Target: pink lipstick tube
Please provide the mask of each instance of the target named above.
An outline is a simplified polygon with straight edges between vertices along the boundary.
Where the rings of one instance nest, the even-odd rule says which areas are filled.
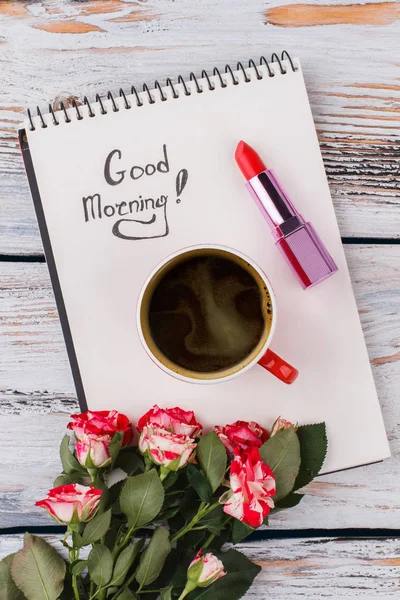
[[[262,213],[270,227],[276,245],[291,268],[304,289],[314,286],[327,278],[338,270],[336,265],[311,223],[306,221],[296,208],[288,195],[278,180],[273,170],[266,169],[248,180],[246,186]]]

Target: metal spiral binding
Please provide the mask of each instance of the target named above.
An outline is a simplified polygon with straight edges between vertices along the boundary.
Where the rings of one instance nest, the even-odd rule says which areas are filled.
[[[175,86],[181,85],[186,96],[190,96],[192,92],[199,93],[203,92],[199,79],[204,82],[210,91],[215,91],[216,85],[211,82],[208,72],[204,69],[201,73],[201,78],[197,78],[193,72],[190,73],[189,80],[195,82],[195,90],[190,90],[185,80],[180,74],[175,85],[170,78],[166,78],[166,86],[170,87],[173,99],[180,98]],[[276,53],[272,54],[270,62],[262,55],[259,60],[259,65],[251,58],[248,63],[248,67],[253,69],[258,80],[263,78],[259,70],[259,66],[265,66],[267,70],[267,77],[274,77],[275,73],[269,63],[277,63],[281,74],[285,75],[287,71],[281,61],[287,60],[293,72],[298,71],[287,51],[282,51],[280,58]],[[157,94],[162,102],[168,100],[159,81],[155,80],[154,90],[150,90],[147,84],[143,84],[142,91],[146,93],[149,104],[154,104],[159,99],[153,94]],[[228,86],[228,82],[223,77],[229,76],[233,85],[237,85],[241,82],[235,75],[230,65],[226,64],[223,74],[215,67],[212,74],[218,77],[220,86],[224,88]],[[56,113],[61,113],[66,123],[72,122],[65,104],[62,100],[57,111],[50,103],[48,107],[53,125],[59,125],[59,120]],[[242,62],[237,62],[237,71],[242,73],[244,82],[248,83],[252,80]],[[109,91],[106,98],[111,102],[111,108],[114,113],[120,110],[113,93]],[[89,117],[95,117],[96,113],[86,95],[82,103],[87,109]],[[107,114],[107,110],[100,95],[96,94],[95,101],[102,115]],[[131,95],[135,97],[137,107],[143,106],[144,102],[140,97],[136,87],[131,85]],[[71,102],[71,107],[75,110],[77,119],[81,121],[84,117],[74,97]],[[36,106],[36,113],[40,120],[40,127],[47,129],[48,125],[39,106]],[[119,97],[123,99],[124,109],[131,109],[132,105],[128,100],[122,87],[119,91]],[[31,132],[36,130],[31,111],[29,108],[27,113]]]

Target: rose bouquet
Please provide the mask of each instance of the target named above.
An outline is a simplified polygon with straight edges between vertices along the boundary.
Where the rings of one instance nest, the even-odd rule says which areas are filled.
[[[155,406],[140,418],[135,429],[126,416],[114,411],[89,412],[73,416],[68,426],[70,433],[62,441],[60,451],[63,470],[45,499],[36,503],[67,528],[61,544],[66,548],[63,557],[40,537],[26,533],[23,549],[0,562],[2,599],[7,600],[148,600],[214,600],[234,600],[240,598],[250,587],[260,568],[232,547],[260,526],[268,524],[270,514],[298,505],[303,496],[298,490],[311,481],[321,468],[325,456],[327,443],[324,423],[299,427],[278,417],[270,432],[257,423],[240,421],[204,433],[193,412],[178,408],[164,409]]]

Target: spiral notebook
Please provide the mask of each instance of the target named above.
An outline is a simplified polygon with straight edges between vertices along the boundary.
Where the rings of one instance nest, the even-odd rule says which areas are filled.
[[[285,55],[268,60],[202,73],[201,77],[170,79],[163,85],[136,87],[83,102],[29,113],[19,136],[81,409],[118,409],[136,419],[154,403],[193,409],[206,425],[253,419],[269,427],[278,415],[300,423],[327,421],[329,443],[325,472],[381,460],[390,453],[353,293],[299,61]],[[258,263],[269,276],[277,297],[277,325],[272,348],[301,371],[297,382],[288,387],[257,366],[231,381],[204,386],[174,380],[152,363],[141,345],[136,328],[136,304],[143,282],[158,263],[180,248],[201,243],[225,245],[241,251]],[[235,147],[241,138],[261,151],[269,167],[274,169],[303,215],[313,223],[339,267],[338,273],[317,287],[303,291],[273,244],[269,229],[247,191],[234,159]]]

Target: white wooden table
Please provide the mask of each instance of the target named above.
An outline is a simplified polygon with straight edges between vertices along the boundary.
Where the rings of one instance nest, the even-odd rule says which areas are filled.
[[[21,532],[30,527],[51,538],[48,518],[33,505],[46,493],[59,469],[57,448],[70,413],[78,408],[30,196],[17,144],[16,127],[27,107],[70,94],[81,96],[165,77],[196,72],[285,49],[301,58],[351,274],[393,455],[383,463],[322,477],[306,488],[306,497],[298,507],[271,520],[270,539],[242,544],[243,550],[265,567],[248,598],[395,598],[400,592],[400,470],[399,466],[400,382],[400,202],[399,198],[400,152],[400,2],[349,4],[350,0],[322,0],[308,4],[291,4],[285,0],[202,0],[173,0],[0,1],[0,153],[0,317],[1,321],[0,384],[0,528],[0,557],[14,551],[21,542]]]

